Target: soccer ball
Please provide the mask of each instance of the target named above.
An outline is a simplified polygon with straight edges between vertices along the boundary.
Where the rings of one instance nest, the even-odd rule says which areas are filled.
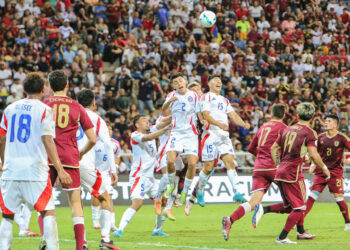
[[[200,24],[206,28],[210,28],[211,27],[215,24],[216,20],[216,16],[214,12],[210,11],[205,11],[201,13],[199,19]]]

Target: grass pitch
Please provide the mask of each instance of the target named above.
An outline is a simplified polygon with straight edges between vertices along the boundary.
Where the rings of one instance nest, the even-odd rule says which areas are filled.
[[[237,204],[211,205],[202,208],[197,205],[193,208],[190,218],[185,216],[183,208],[172,208],[177,219],[174,223],[167,220],[162,229],[171,236],[167,237],[151,237],[155,221],[154,206],[145,206],[138,212],[125,230],[121,239],[112,238],[115,244],[122,249],[218,249],[269,249],[273,248],[294,249],[350,249],[350,232],[345,232],[343,218],[336,203],[316,203],[305,221],[305,227],[309,232],[317,235],[316,239],[307,241],[299,241],[297,246],[277,246],[274,241],[284,225],[287,215],[275,214],[268,214],[263,217],[257,229],[253,229],[251,225],[251,214],[245,216],[232,227],[229,241],[224,241],[221,232],[221,218],[231,214],[238,206]],[[67,250],[73,250],[75,246],[71,216],[69,208],[58,207],[56,211],[58,220],[58,226],[60,241],[60,249]],[[100,231],[92,228],[91,207],[85,207],[84,210],[88,241],[90,250],[99,249]],[[18,228],[15,224],[12,250],[23,249],[38,249],[39,238],[18,238]],[[116,221],[118,225],[126,206],[115,206]],[[39,232],[36,213],[33,213],[30,228],[35,232]],[[293,229],[289,235],[290,240],[296,240],[296,233]]]

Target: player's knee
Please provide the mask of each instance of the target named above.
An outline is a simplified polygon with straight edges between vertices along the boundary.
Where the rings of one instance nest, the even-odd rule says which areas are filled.
[[[315,200],[317,200],[319,196],[319,191],[313,190],[312,189],[309,195],[309,196]]]
[[[40,213],[43,218],[47,216],[56,216],[55,211],[56,210],[48,210],[44,211],[40,212]]]
[[[131,208],[132,208],[137,211],[142,207],[143,201],[144,200],[138,199],[137,200],[133,200],[132,203]]]
[[[340,193],[334,193],[334,195],[336,202],[340,202],[344,200],[344,195]]]

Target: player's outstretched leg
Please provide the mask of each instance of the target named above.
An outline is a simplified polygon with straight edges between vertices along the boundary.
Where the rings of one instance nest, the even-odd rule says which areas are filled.
[[[347,204],[344,199],[343,194],[334,194],[334,195],[336,198],[336,202],[339,207],[340,210],[344,218],[345,224],[345,231],[350,231],[350,224],[348,208]]]
[[[155,201],[155,213],[158,215],[160,215],[162,211],[161,210],[162,196],[164,192],[166,189],[168,182],[168,178],[166,170],[166,168],[162,168],[162,176],[159,182],[158,189]]]
[[[166,217],[167,218],[172,221],[175,221],[176,219],[174,215],[173,216],[172,207],[176,197],[174,196],[176,195],[170,195],[172,196],[167,199],[167,203],[164,209],[164,211],[163,211]]]
[[[44,231],[44,235],[47,247],[47,249],[58,250],[59,248],[58,232],[57,225],[56,216],[54,210],[48,210],[50,211],[45,211],[41,212],[41,214],[43,218]]]
[[[163,212],[159,215],[156,216],[156,222],[155,227],[152,233],[152,236],[169,236],[169,235],[163,232],[162,227],[165,221],[166,217],[163,209]],[[162,206],[165,206],[167,202],[167,201],[164,197],[162,200]]]
[[[94,229],[99,229],[101,228],[99,218],[100,220],[100,202],[97,198],[93,197],[92,198],[91,205],[92,213],[92,217],[93,225]]]
[[[181,195],[181,199],[180,201],[181,205],[185,204],[189,189],[190,189],[194,176],[195,176],[196,166],[198,162],[198,156],[196,155],[189,155],[187,156],[188,168],[186,174],[184,185]]]

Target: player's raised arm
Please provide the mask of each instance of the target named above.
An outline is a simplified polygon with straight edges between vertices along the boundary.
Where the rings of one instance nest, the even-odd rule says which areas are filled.
[[[280,162],[280,147],[276,141],[271,148],[271,155],[274,162],[276,166],[279,166]]]
[[[157,130],[164,129],[162,128],[167,127],[171,124],[172,118],[170,114],[169,116],[165,117],[160,117],[162,118],[160,123],[157,124],[156,127]]]
[[[149,141],[157,138],[163,134],[167,131],[169,130],[169,126],[168,126],[166,127],[165,127],[155,132],[142,136],[142,142]]]
[[[250,128],[250,124],[248,122],[244,122],[240,116],[234,111],[231,111],[228,115],[231,121],[232,121],[239,126],[241,126],[245,128],[245,129],[249,129]]]
[[[171,97],[172,93],[170,93],[167,98],[165,102],[162,107],[163,112],[164,111],[168,110],[168,109],[172,103],[175,103],[173,102],[177,101],[177,97],[173,96],[172,95]]]
[[[307,148],[309,155],[313,162],[323,170],[324,174],[326,174],[328,180],[330,177],[330,173],[327,167],[323,162],[321,157],[318,152],[316,147],[312,146],[308,146]]]

